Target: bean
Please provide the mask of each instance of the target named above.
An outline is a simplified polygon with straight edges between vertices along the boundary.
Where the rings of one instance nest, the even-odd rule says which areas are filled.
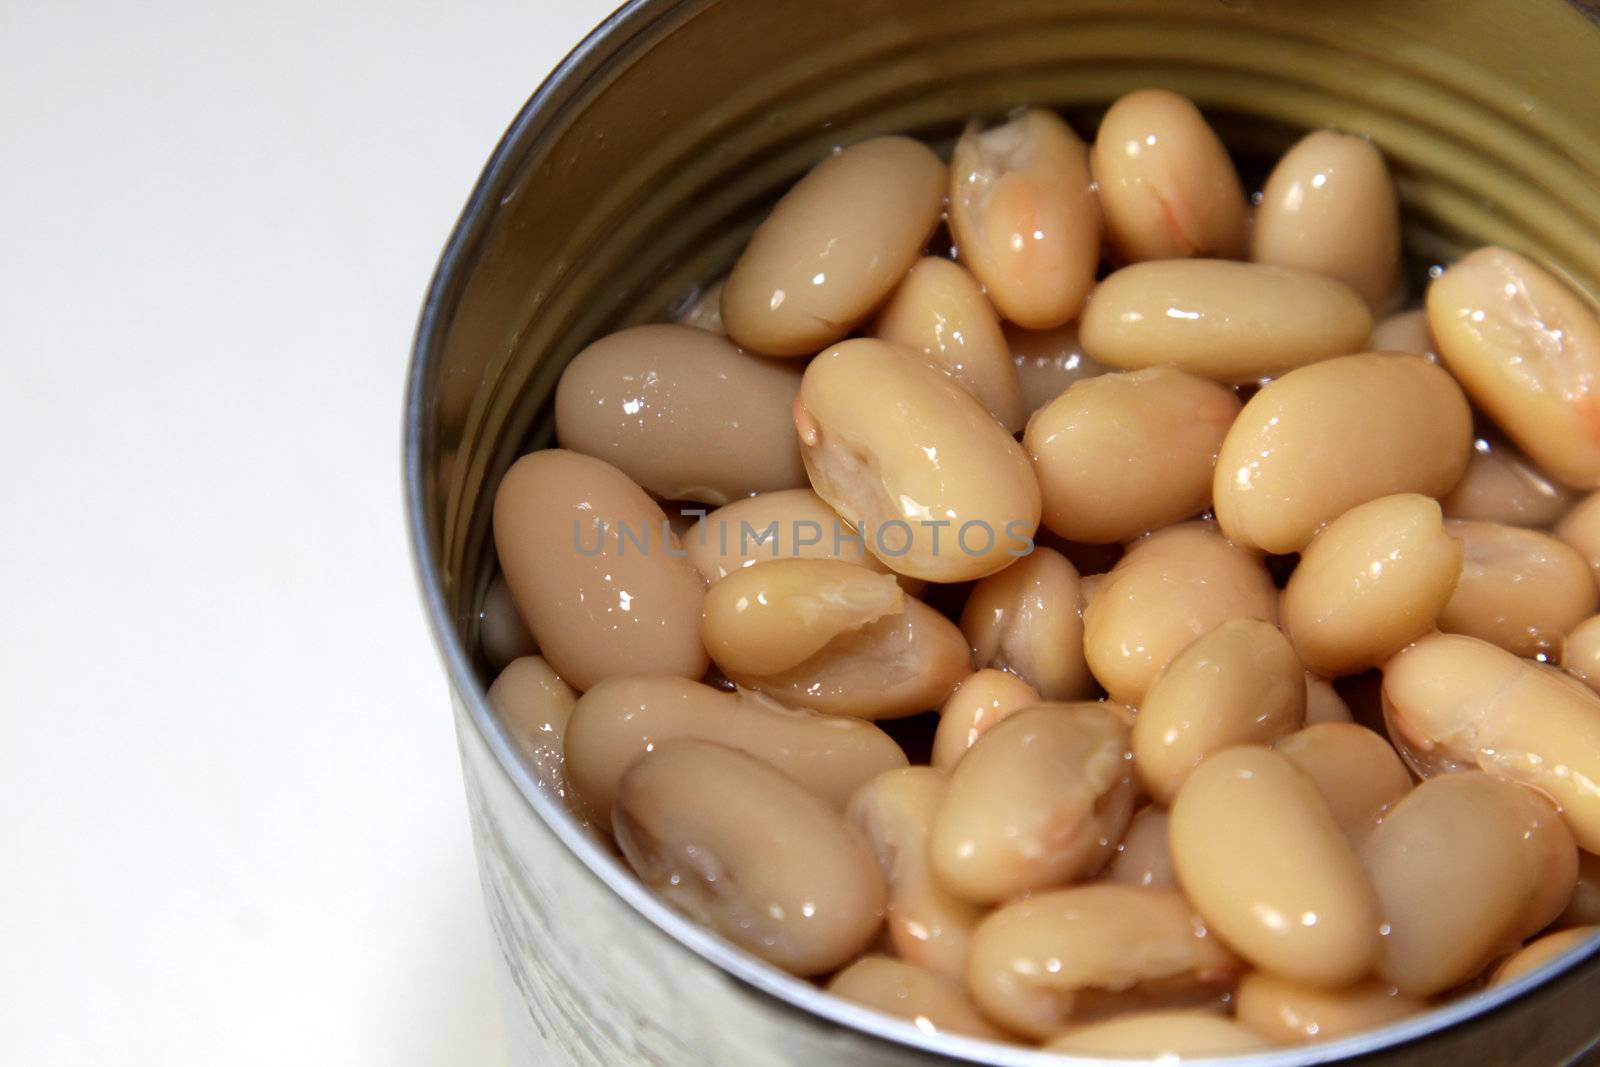
[[[902,348],[876,339],[855,339],[829,348],[807,366],[795,415],[805,464],[816,492],[864,535],[868,548],[896,573],[943,582],[971,580],[996,572],[1027,552],[1040,515],[1039,489],[1026,454],[981,405],[947,377]]]
[[[531,633],[518,613],[503,575],[496,573],[487,588],[479,615],[479,637],[483,654],[493,667],[502,668],[519,658],[536,654],[538,650]]]
[[[603,337],[580,352],[563,372],[555,395],[556,433],[563,447],[608,461],[657,497],[721,504],[756,492],[801,487],[807,483],[790,417],[801,380],[799,368],[745,353],[717,334],[680,325],[656,324],[635,327]]]
[[[971,675],[957,687],[941,709],[939,723],[935,733],[931,757],[931,766],[947,771],[953,768],[983,733],[1016,710],[1040,703],[1040,695],[1032,686],[1011,672],[985,667]]]
[[[677,909],[745,949],[795,975],[808,976],[833,971],[863,951],[881,928],[886,891],[867,842],[834,808],[770,765],[738,751],[705,741],[680,739],[664,743],[635,763],[622,778],[613,823],[616,841],[639,877]]]
[[[1272,747],[1311,780],[1321,794],[1338,826],[1357,847],[1387,809],[1409,792],[1413,784],[1409,771],[1387,740],[1375,732],[1355,723],[1325,723],[1312,725],[1277,740]]]
[[[1565,927],[1584,925],[1600,925],[1600,855],[1587,851],[1580,851],[1578,877],[1572,894],[1564,910],[1557,918],[1555,925]]]
[[[1216,259],[1174,259],[1138,263],[1113,272],[1097,286],[1087,302],[1080,321],[1080,339],[1087,354],[1100,363],[1117,369],[1136,369],[1167,364],[1225,384],[1247,384],[1319,361],[1359,351],[1371,332],[1372,319],[1361,297],[1342,283],[1314,274],[1289,268]]]
[[[1563,635],[1600,608],[1600,591],[1589,577],[1585,560],[1574,549],[1546,533],[1487,522],[1448,520],[1444,530],[1464,545],[1464,562],[1460,580],[1438,619],[1439,630],[1482,638],[1520,656],[1554,658],[1559,652]]]
[[[1097,1057],[1147,1058],[1163,1062],[1186,1058],[1205,1058],[1265,1050],[1269,1044],[1244,1026],[1220,1014],[1202,1010],[1155,1010],[1129,1013],[1111,1019],[1072,1028],[1044,1045],[1047,1050]]]
[[[1105,368],[1083,354],[1074,323],[1043,331],[1026,330],[1009,323],[1003,325],[1004,334],[1010,347],[1023,396],[1026,413],[1030,416],[1062,393],[1075,382],[1104,372]]]
[[[1140,706],[1151,683],[1172,658],[1198,636],[1233,618],[1254,618],[1277,621],[1277,592],[1262,562],[1223,539],[1212,522],[1191,522],[1163,529],[1131,545],[1127,553],[1099,584],[1084,611],[1086,659],[1093,674],[1115,701]]]
[[[769,356],[807,356],[842,338],[881,304],[916,261],[937,226],[947,179],[946,167],[925,145],[904,136],[879,136],[858,143],[827,157],[783,196],[751,238],[725,283],[720,307],[727,332],[739,346]]]
[[[1600,322],[1593,307],[1549,273],[1521,255],[1502,248],[1486,247],[1468,254],[1431,283],[1427,296],[1429,323],[1443,361],[1476,404],[1540,467],[1570,487],[1600,487],[1600,398],[1594,394],[1600,374]]]
[[[1171,805],[1170,846],[1179,883],[1209,926],[1234,949],[1261,969],[1330,989],[1351,984],[1369,972],[1381,951],[1379,902],[1358,860],[1315,785],[1284,756],[1262,747],[1239,747],[1211,756],[1190,775]]]
[[[610,825],[611,813],[624,772],[643,755],[671,740],[685,738],[716,742],[768,762],[829,803],[842,808],[857,789],[883,771],[906,765],[905,755],[893,740],[870,723],[787,708],[754,693],[728,692],[685,679],[659,676],[609,679],[579,698],[566,729],[565,750],[567,780],[580,808],[602,826]]]
[[[1213,754],[1240,744],[1265,744],[1299,729],[1304,723],[1306,691],[1304,671],[1286,637],[1271,623],[1249,618],[1228,620],[1198,637],[1175,656],[1149,687],[1132,730],[1132,746],[1140,781],[1158,803],[1169,805],[1193,770]]]
[[[872,846],[889,891],[886,920],[888,940],[897,956],[939,975],[959,980],[965,973],[971,931],[983,916],[983,910],[946,892],[931,876],[928,845],[932,824],[948,790],[948,779],[941,771],[915,765],[886,771],[863,785],[853,796],[846,810],[847,819],[862,831]]]
[[[1109,108],[1102,120],[1089,158],[1112,247],[1123,262],[1199,256],[1242,259],[1246,249],[1249,211],[1237,173],[1224,146],[1193,103],[1184,97],[1163,89],[1144,89],[1124,95]]]
[[[725,283],[725,279],[717,281],[695,293],[674,317],[675,322],[721,335],[727,334],[722,322],[721,305],[722,293]]]
[[[831,979],[826,987],[828,992],[892,1016],[908,1020],[925,1033],[952,1033],[1001,1041],[1007,1038],[983,1018],[958,982],[905,962],[882,956],[867,955],[860,958]]]
[[[1461,391],[1442,369],[1415,357],[1363,354],[1334,359],[1293,371],[1262,389],[1247,402],[1220,448],[1212,497],[1221,529],[1237,544],[1273,553],[1297,552],[1325,525],[1358,504],[1396,493],[1442,496],[1460,480],[1471,452],[1471,415]]]
[[[944,371],[991,412],[1009,433],[1019,432],[1026,418],[1021,388],[1008,344],[996,315],[978,282],[963,267],[938,256],[921,259],[908,273],[878,317],[872,335],[923,353],[932,365]]]
[[[1381,153],[1365,138],[1323,130],[1311,133],[1295,144],[1279,161],[1266,181],[1251,229],[1251,260],[1315,272],[1345,283],[1362,296],[1376,312],[1392,308],[1401,297],[1399,211],[1395,187]]]
[[[968,975],[968,990],[987,1016],[1010,1031],[1043,1040],[1061,1032],[1070,1022],[1114,1008],[1147,1007],[1185,998],[1193,1002],[1225,992],[1241,969],[1237,958],[1211,934],[1180,893],[1170,890],[1099,884],[1038,893],[1007,903],[981,922],[973,936]]]
[[[1581,847],[1600,852],[1600,753],[1600,698],[1573,680],[1474,637],[1439,634],[1426,637],[1394,657],[1383,669],[1383,701],[1392,742],[1415,771],[1423,777],[1474,766],[1535,789],[1553,799]]]
[[[790,706],[805,707],[829,714],[878,720],[909,716],[940,707],[972,669],[970,653],[960,630],[940,613],[919,600],[907,598],[902,611],[840,635],[815,654],[794,667],[769,674],[734,673],[729,676],[736,684],[762,692]]]
[[[1553,481],[1496,433],[1476,437],[1466,471],[1459,483],[1441,502],[1445,514],[1452,518],[1488,521],[1523,527],[1540,528],[1552,526],[1564,516],[1576,498],[1571,491]]]
[[[1042,546],[999,573],[982,579],[972,589],[959,620],[977,665],[1001,668],[1019,676],[1048,701],[1083,699],[1092,695],[1095,686],[1085,661],[1078,572],[1061,554]]]
[[[1580,553],[1586,561],[1596,582],[1600,584],[1600,492],[1586,495],[1555,527],[1553,532],[1556,537]]]
[[[1077,382],[1030,419],[1022,442],[1033,461],[1042,496],[1044,525],[1061,537],[1084,543],[1126,542],[1148,531],[1200,514],[1210,505],[1214,466],[1218,450],[1241,405],[1232,390],[1172,367],[1153,367],[1145,370],[1104,374]]]
[[[1306,676],[1307,693],[1305,722],[1308,726],[1323,723],[1349,723],[1353,718],[1351,710],[1330,682],[1307,671]]]
[[[1496,967],[1490,981],[1491,987],[1506,984],[1532,972],[1594,938],[1600,931],[1600,926],[1581,926],[1546,935],[1530,942]]]
[[[814,655],[839,636],[904,611],[904,595],[893,577],[839,560],[787,558],[758,568],[743,568],[709,586],[702,606],[701,637],[712,659],[726,675],[771,675],[796,667]]]
[[[1393,807],[1366,839],[1360,852],[1382,904],[1386,932],[1376,974],[1405,994],[1421,998],[1441,992],[1473,977],[1490,961],[1554,919],[1570,895],[1576,876],[1576,854],[1571,837],[1552,806],[1535,792],[1475,771],[1426,780]]]
[[[1380,664],[1409,643],[1432,630],[1462,574],[1463,545],[1446,530],[1437,501],[1419,494],[1396,494],[1357,505],[1334,520],[1311,540],[1287,583],[1280,606],[1284,629],[1307,668],[1328,676],[1348,675]]]
[[[864,541],[840,516],[809,488],[763,493],[727,504],[702,516],[682,539],[690,561],[709,584],[739,569],[772,560],[791,558],[843,560],[880,573],[891,573],[885,565],[866,550]],[[901,578],[902,587],[913,593],[922,588],[922,582]]]
[[[1398,312],[1376,322],[1366,347],[1371,352],[1395,352],[1422,356],[1430,362],[1438,362],[1437,349],[1428,326],[1427,312],[1425,308],[1416,308],[1406,311]]]
[[[518,750],[535,770],[539,787],[575,807],[568,796],[564,768],[564,735],[578,696],[540,656],[530,655],[516,659],[500,672],[487,692],[488,702],[507,729]]]
[[[950,167],[949,224],[960,258],[983,285],[1002,317],[1028,329],[1050,329],[1075,318],[1094,279],[1099,259],[1101,217],[1083,141],[1059,118],[1046,110],[1029,109],[1000,126],[984,131],[977,124],[969,125],[954,148]]]
[[[1176,889],[1177,884],[1168,843],[1169,816],[1163,808],[1152,805],[1140,809],[1134,816],[1104,873],[1103,879],[1108,882],[1152,888]]]
[[[946,796],[935,818],[928,848],[935,877],[949,892],[975,903],[996,903],[1026,891],[1046,888],[1092,875],[1103,864],[1123,834],[1133,811],[1134,792],[1125,710],[1086,702],[1042,705],[1018,711],[987,731],[954,768]]]
[[[1369,979],[1343,989],[1332,990],[1300,983],[1268,972],[1256,971],[1244,976],[1233,998],[1239,1022],[1273,1044],[1292,1045],[1336,1039],[1413,1016],[1427,1009],[1427,1000],[1401,994],[1397,989],[1381,981]]]
[[[1568,631],[1562,644],[1560,659],[1562,668],[1600,694],[1600,615],[1590,617]]]
[[[601,460],[565,450],[549,449],[521,457],[506,473],[495,495],[493,524],[496,549],[511,595],[548,663],[570,684],[583,691],[607,677],[629,674],[673,674],[697,679],[709,663],[697,630],[704,583],[687,560],[660,507],[621,471]]]

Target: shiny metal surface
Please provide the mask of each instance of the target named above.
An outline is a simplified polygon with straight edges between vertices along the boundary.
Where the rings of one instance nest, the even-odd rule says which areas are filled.
[[[507,969],[507,1015],[517,1064],[765,1066],[1064,1063],[1063,1057],[932,1035],[829,997],[710,936],[664,907],[542,792],[486,704],[474,617],[489,575],[488,506],[496,480],[517,453],[549,440],[548,400],[562,365],[597,334],[657,317],[725,269],[765,203],[833,143],[893,129],[945,140],[969,113],[997,114],[1022,101],[1050,104],[1081,117],[1128,88],[1159,83],[1194,96],[1247,161],[1268,159],[1306,126],[1334,125],[1371,134],[1392,158],[1410,219],[1407,247],[1422,264],[1450,255],[1463,241],[1502,240],[1555,265],[1590,294],[1600,291],[1600,110],[1600,34],[1560,0],[1519,5],[1515,19],[1493,0],[1299,3],[1286,0],[1040,0],[817,3],[794,0],[639,0],[622,9],[576,50],[533,96],[496,150],[447,247],[423,309],[406,399],[405,474],[411,532],[427,611],[450,675],[486,898]],[[1242,1065],[1334,1062],[1555,1064],[1574,1062],[1600,1031],[1600,946],[1591,946],[1515,983],[1348,1041],[1231,1060]]]

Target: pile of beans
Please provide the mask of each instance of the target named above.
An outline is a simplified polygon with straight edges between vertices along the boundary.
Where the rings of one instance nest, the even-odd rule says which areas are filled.
[[[1320,130],[1293,145],[1252,199],[1211,126],[1186,98],[1150,89],[1117,100],[1089,143],[1045,109],[965,130],[948,161],[909,137],[880,136],[835,151],[778,201],[729,274],[669,323],[632,328],[595,341],[567,367],[554,400],[559,447],[522,456],[499,485],[492,524],[502,573],[484,603],[482,647],[500,673],[488,695],[551,790],[673,906],[765,961],[923,1028],[1100,1055],[1213,1054],[1340,1037],[1515,978],[1593,933],[1600,913],[1600,492],[1600,411],[1600,321],[1586,300],[1524,255],[1490,246],[1433,273],[1422,309],[1404,305],[1398,201],[1384,158],[1366,139]]]

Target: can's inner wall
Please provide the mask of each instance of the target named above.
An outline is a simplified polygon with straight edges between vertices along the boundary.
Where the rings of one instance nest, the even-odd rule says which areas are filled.
[[[700,285],[722,275],[771,201],[833,146],[881,132],[906,132],[945,146],[970,117],[996,118],[1022,103],[1055,107],[1090,137],[1098,114],[1121,93],[1147,86],[1169,87],[1197,101],[1252,178],[1307,129],[1329,127],[1370,136],[1390,161],[1402,196],[1407,252],[1418,265],[1447,261],[1471,244],[1503,243],[1553,267],[1592,298],[1600,292],[1600,32],[1564,0],[1408,0],[990,0],[662,0],[643,3],[626,29],[593,46],[605,53],[583,77],[555,82],[511,133],[435,291],[418,348],[426,353],[419,445],[426,541],[456,633],[466,649],[477,648],[476,611],[494,564],[489,525],[493,487],[517,454],[550,441],[549,400],[562,367],[590,340],[625,325],[661,319]]]

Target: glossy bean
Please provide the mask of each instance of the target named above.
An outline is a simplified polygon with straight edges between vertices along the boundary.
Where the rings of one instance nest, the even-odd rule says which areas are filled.
[[[897,718],[939,708],[972,669],[971,658],[964,636],[953,623],[921,601],[907,598],[903,610],[837,636],[816,653],[789,669],[764,674],[733,672],[728,677],[737,684],[762,692],[784,703],[830,714],[875,719]]]
[[[613,825],[616,841],[639,877],[678,910],[767,961],[800,976],[828,973],[860,954],[877,934],[883,918],[885,887],[867,842],[834,808],[770,765],[730,748],[704,741],[680,739],[665,743],[636,762],[621,779]]]
[[[1427,496],[1400,493],[1360,504],[1338,517],[1312,539],[1286,585],[1281,603],[1283,627],[1307,668],[1330,677],[1350,674],[1379,665],[1412,641],[1430,631],[1455,590],[1462,573],[1463,545],[1447,531],[1438,502]]]
[[[1044,525],[1061,537],[1084,543],[1122,542],[1205,511],[1210,504],[1215,460],[1225,435],[1240,410],[1239,400],[1229,388],[1170,367],[1154,367],[1139,371],[1104,374],[1077,382],[1030,419],[1022,443],[1032,459],[1042,496]]]
[[[564,770],[565,732],[579,695],[540,657],[531,655],[516,659],[500,672],[487,692],[488,702],[507,729],[520,753],[534,768],[540,788],[561,798],[571,805]]]
[[[1380,320],[1375,324],[1366,348],[1375,352],[1396,352],[1421,356],[1432,362],[1438,362],[1437,349],[1428,326],[1426,308],[1415,308],[1407,311],[1398,312]]]
[[[1173,260],[1142,262],[1115,271],[1097,286],[1086,305],[1078,328],[1086,354],[1112,368],[1133,369],[1169,364],[1225,384],[1247,384],[1322,360],[1359,351],[1369,337],[1373,320],[1361,297],[1339,281],[1288,268],[1215,259]]]
[[[1464,545],[1464,562],[1460,580],[1438,619],[1439,630],[1483,638],[1520,656],[1555,658],[1559,653],[1563,634],[1600,608],[1600,592],[1589,578],[1587,564],[1574,549],[1546,533],[1488,522],[1448,520],[1444,531]]]
[[[496,573],[486,590],[479,616],[479,641],[485,658],[497,669],[503,668],[518,658],[537,654],[537,645],[517,610],[503,575]]]
[[[1157,803],[1170,804],[1191,772],[1212,754],[1239,745],[1264,745],[1299,729],[1304,724],[1306,692],[1304,671],[1289,642],[1273,624],[1258,619],[1232,619],[1199,636],[1175,656],[1149,687],[1132,730],[1132,747],[1140,780]]]
[[[1351,287],[1378,313],[1394,307],[1401,297],[1399,211],[1394,183],[1380,152],[1367,139],[1322,129],[1306,135],[1281,158],[1266,181],[1251,231],[1251,260],[1302,269],[1336,279]]]
[[[1600,694],[1600,614],[1589,618],[1569,629],[1563,641],[1560,656],[1560,667]]]
[[[660,507],[622,472],[604,461],[566,450],[550,449],[524,456],[510,467],[496,492],[493,519],[494,544],[513,599],[547,661],[570,684],[583,691],[607,677],[630,674],[672,674],[698,679],[709,662],[699,638],[698,620],[705,584],[687,560]]]
[[[1535,789],[1555,800],[1581,847],[1600,852],[1600,755],[1600,698],[1576,681],[1471,636],[1436,634],[1422,639],[1393,658],[1383,669],[1383,709],[1395,747],[1418,774],[1424,777],[1474,766]]]
[[[1098,264],[1102,221],[1083,142],[1058,116],[1034,107],[990,130],[971,124],[954,147],[950,168],[949,225],[961,260],[983,285],[1001,316],[1027,329],[1058,327],[1076,316],[1093,281]]]
[[[1600,855],[1589,851],[1580,851],[1578,876],[1573,892],[1561,914],[1557,918],[1555,925],[1566,927],[1584,925],[1600,925]]]
[[[608,461],[658,497],[720,504],[757,492],[801,487],[807,483],[790,415],[801,383],[799,368],[742,352],[726,339],[707,331],[671,324],[635,326],[599,339],[577,355],[562,374],[555,397],[556,434],[563,447]]]
[[[1475,771],[1432,778],[1412,791],[1390,810],[1362,845],[1361,857],[1382,903],[1385,931],[1376,974],[1408,995],[1420,997],[1440,993],[1474,976],[1488,963],[1552,920],[1567,901],[1576,878],[1576,849],[1554,808],[1535,792]]]
[[[990,411],[1008,432],[1019,432],[1026,418],[1020,382],[999,320],[978,282],[963,267],[938,256],[921,259],[905,277],[878,316],[872,335],[923,353],[930,363],[944,371]]]
[[[1084,355],[1078,340],[1076,323],[1072,323],[1049,330],[1032,331],[1007,323],[1004,327],[1004,334],[1010,347],[1023,396],[1026,414],[1030,416],[1062,393],[1075,382],[1104,372],[1106,368]]]
[[[994,1040],[1006,1040],[1005,1036],[984,1019],[958,982],[905,962],[883,956],[867,955],[859,959],[833,977],[826,986],[828,992],[892,1016],[910,1021],[923,1033],[951,1033]]]
[[[1279,739],[1272,747],[1311,780],[1321,794],[1336,822],[1354,845],[1358,845],[1378,822],[1380,816],[1409,792],[1413,784],[1409,771],[1386,739],[1374,731],[1352,723],[1326,723],[1310,726]]]
[[[950,894],[937,883],[930,869],[928,844],[934,819],[948,792],[947,775],[930,767],[912,766],[886,771],[863,785],[852,797],[846,811],[847,819],[862,831],[872,846],[889,891],[886,924],[889,942],[898,957],[945,977],[959,980],[965,973],[971,931],[984,914],[982,909]]]
[[[1540,467],[1567,485],[1582,488],[1600,487],[1600,323],[1593,306],[1544,269],[1519,254],[1489,246],[1468,254],[1431,283],[1427,296],[1429,323],[1442,359],[1475,403]]]
[[[1103,116],[1089,159],[1105,217],[1108,239],[1122,262],[1195,257],[1243,258],[1247,245],[1248,208],[1236,170],[1224,146],[1194,104],[1181,95],[1162,89],[1143,89],[1120,97]]]
[[[979,925],[974,934],[968,973],[968,989],[986,1015],[1009,1030],[1041,1040],[1059,1033],[1073,1021],[1119,1008],[1139,1008],[1188,999],[1194,1003],[1227,991],[1242,967],[1237,958],[1209,931],[1180,893],[1172,890],[1098,884],[1032,894],[1002,906]]]
[[[1600,926],[1581,926],[1549,934],[1530,942],[1496,967],[1489,982],[1491,986],[1503,985],[1534,971],[1575,948],[1590,941],[1600,934]]]
[[[1445,514],[1452,518],[1487,521],[1532,528],[1543,528],[1555,525],[1570,508],[1576,498],[1573,493],[1544,474],[1514,447],[1497,434],[1489,433],[1476,437],[1465,474],[1453,490],[1440,501]]]
[[[1348,985],[1366,975],[1379,956],[1381,912],[1373,887],[1316,786],[1285,757],[1265,748],[1239,747],[1211,756],[1191,774],[1171,805],[1170,842],[1178,882],[1212,930],[1257,967],[1307,983],[1332,988]]]
[[[1122,835],[1132,814],[1134,790],[1125,710],[1088,702],[1041,705],[1014,713],[985,733],[953,770],[948,791],[934,821],[928,849],[936,879],[954,895],[976,903],[996,903],[1026,891],[1051,887],[1092,875],[1103,864]]]
[[[1114,700],[1134,706],[1141,704],[1152,681],[1173,657],[1197,637],[1229,619],[1254,618],[1276,623],[1278,596],[1270,577],[1260,560],[1228,543],[1211,522],[1191,522],[1163,529],[1131,545],[1127,553],[1096,586],[1094,597],[1085,608],[1084,649],[1092,673]]]
[[[1403,995],[1391,985],[1371,978],[1346,988],[1333,990],[1310,985],[1258,970],[1245,976],[1235,993],[1234,1002],[1238,1021],[1273,1044],[1292,1045],[1337,1039],[1421,1013],[1429,1007],[1427,1000]]]
[[[1042,702],[1038,691],[1013,673],[993,668],[985,668],[975,672],[960,684],[941,708],[939,723],[934,736],[931,761],[933,767],[948,771],[956,765],[982,734],[1015,711]]]
[[[1292,372],[1266,386],[1248,401],[1225,439],[1217,463],[1213,493],[1216,514],[1223,531],[1237,543],[1270,553],[1301,551],[1323,526],[1358,504],[1396,493],[1439,497],[1459,481],[1471,453],[1471,416],[1464,395],[1444,370],[1415,357],[1363,354],[1328,360]]]
[[[889,295],[918,258],[938,223],[947,180],[946,166],[923,144],[902,136],[881,136],[857,143],[829,156],[788,191],[756,230],[725,283],[720,304],[726,332],[740,346],[768,356],[808,356],[845,336]]]
[[[661,676],[608,679],[580,697],[565,730],[566,777],[580,808],[602,826],[608,825],[621,778],[637,758],[670,740],[686,738],[717,742],[769,763],[829,803],[842,808],[856,790],[882,772],[906,765],[904,753],[892,739],[870,723],[788,708],[754,693],[725,691],[685,679]]]
[[[970,592],[959,622],[971,648],[975,665],[1010,671],[1031,685],[1047,701],[1089,698],[1095,688],[1084,657],[1078,572],[1069,561],[1051,549],[1040,547],[1002,571],[979,581]]]
[[[876,339],[856,339],[829,348],[807,366],[795,415],[806,469],[818,494],[864,534],[868,549],[895,572],[945,583],[975,579],[998,571],[1027,551],[1040,516],[1039,490],[1027,455],[982,406],[946,376],[902,348]]]
[[[1165,809],[1152,805],[1143,808],[1136,813],[1104,872],[1103,881],[1152,888],[1176,888],[1177,884],[1168,843],[1169,817]]]
[[[758,494],[726,505],[702,516],[681,539],[690,561],[708,582],[714,582],[739,569],[759,563],[786,558],[839,559],[882,573],[890,573],[888,568],[865,548],[864,542],[840,516],[809,488]],[[914,592],[922,586],[913,579],[902,579],[902,587]]]
[[[1269,1044],[1258,1035],[1234,1020],[1215,1012],[1200,1010],[1153,1010],[1128,1013],[1111,1019],[1072,1028],[1048,1042],[1044,1047],[1048,1050],[1092,1057],[1146,1058],[1163,1063],[1190,1058],[1208,1058],[1263,1051]]]
[[[904,594],[892,576],[839,560],[815,559],[786,559],[757,568],[742,568],[708,587],[701,613],[701,638],[712,660],[727,676],[776,674],[802,664],[840,635],[856,631],[884,617],[904,613]]]
[[[1329,681],[1307,671],[1306,676],[1307,693],[1305,722],[1308,726],[1323,723],[1347,723],[1353,720],[1351,709]]]
[[[1580,553],[1588,564],[1595,581],[1600,585],[1600,491],[1583,497],[1555,527],[1553,532],[1556,537]]]

